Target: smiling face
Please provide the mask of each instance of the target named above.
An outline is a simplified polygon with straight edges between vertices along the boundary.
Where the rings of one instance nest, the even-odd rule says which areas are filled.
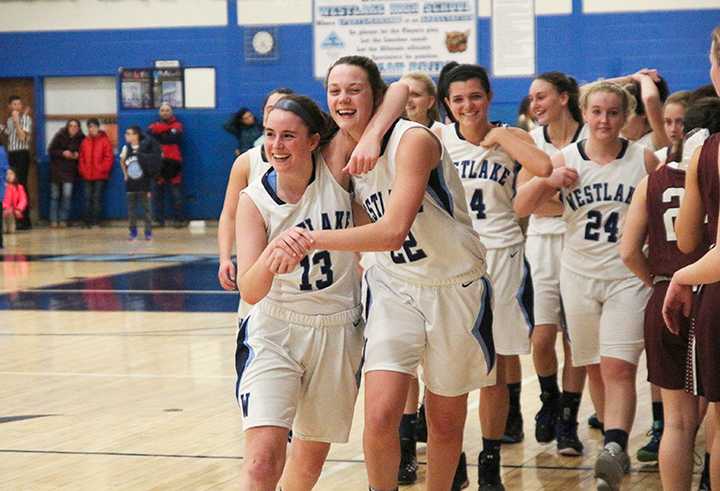
[[[612,92],[600,91],[596,91],[588,96],[586,106],[583,111],[583,116],[587,124],[591,134],[595,139],[603,141],[612,141],[618,138],[626,119],[626,115],[623,109],[622,101],[620,96]]]
[[[466,81],[458,81],[452,82],[448,88],[448,95],[446,101],[455,118],[460,124],[461,128],[466,127],[473,127],[486,125],[488,121],[488,111],[491,100],[491,95],[485,89],[480,79],[476,78],[472,78]]]
[[[319,134],[310,134],[307,126],[299,116],[289,111],[274,108],[268,115],[266,123],[264,144],[265,152],[275,170],[279,173],[300,169],[306,165],[311,165],[312,159],[312,152],[317,148],[320,138]]]
[[[359,136],[363,132],[373,114],[373,92],[368,80],[367,72],[357,65],[339,64],[332,68],[327,78],[327,103],[332,118],[341,130]]]
[[[685,107],[683,105],[676,103],[669,103],[665,105],[663,112],[663,119],[665,132],[672,143],[678,143],[683,137],[685,111]]]
[[[568,96],[566,93],[560,94],[552,83],[541,79],[537,79],[532,82],[529,90],[530,112],[540,125],[546,125],[558,120],[567,107],[568,101]]]
[[[408,118],[412,121],[424,124],[428,123],[430,119],[428,112],[435,104],[435,97],[428,93],[424,83],[418,80],[411,78],[403,78],[403,80],[410,88],[408,100],[405,107],[405,111]]]

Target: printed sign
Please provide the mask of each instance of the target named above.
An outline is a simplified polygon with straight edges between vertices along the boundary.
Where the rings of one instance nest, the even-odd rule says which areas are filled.
[[[383,77],[398,77],[407,72],[420,70],[436,76],[445,64],[451,61],[462,63],[477,63],[476,0],[439,1],[421,0],[412,1],[404,0],[314,0],[314,19],[315,77],[324,79],[328,67],[337,59],[343,56],[357,54],[372,58],[378,65]]]

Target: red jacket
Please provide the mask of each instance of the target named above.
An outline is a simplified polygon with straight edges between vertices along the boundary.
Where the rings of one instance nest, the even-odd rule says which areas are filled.
[[[104,131],[99,131],[95,138],[87,134],[80,147],[80,153],[78,167],[80,175],[83,179],[88,181],[107,180],[113,165],[113,156],[111,143],[109,138]]]
[[[10,210],[20,212],[24,212],[27,206],[27,195],[22,184],[16,183],[6,183],[5,194],[2,204],[2,208],[5,210]]]
[[[183,125],[173,116],[167,120],[159,120],[153,123],[149,127],[149,132],[161,145],[163,159],[170,159],[178,161],[182,161],[182,156],[179,144],[183,130]]]

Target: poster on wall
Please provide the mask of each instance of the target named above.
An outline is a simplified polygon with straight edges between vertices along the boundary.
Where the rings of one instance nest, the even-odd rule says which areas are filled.
[[[153,81],[151,69],[121,69],[121,102],[124,109],[137,109],[152,108],[153,104],[152,83]]]
[[[370,57],[377,63],[384,77],[398,77],[407,72],[420,70],[437,76],[442,67],[451,60],[461,63],[477,63],[476,0],[456,0],[452,1],[420,0],[413,1],[381,0],[369,2],[365,0],[314,0],[314,70],[316,78],[324,78],[328,68],[338,57],[354,54]]]
[[[160,107],[161,103],[165,102],[169,103],[171,107],[178,108],[183,107],[183,70],[179,67],[172,67],[170,68],[155,68],[153,75],[154,107]]]

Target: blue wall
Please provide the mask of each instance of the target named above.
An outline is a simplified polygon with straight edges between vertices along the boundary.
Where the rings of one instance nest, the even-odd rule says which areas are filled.
[[[36,89],[35,113],[38,131],[42,132],[42,78],[48,76],[117,76],[118,68],[151,66],[156,59],[179,59],[185,67],[210,66],[216,68],[217,110],[177,110],[176,115],[184,123],[186,136],[184,141],[186,210],[191,218],[217,218],[221,209],[227,175],[233,159],[234,139],[220,127],[239,106],[249,106],[258,113],[265,93],[276,86],[288,86],[324,102],[322,84],[313,78],[312,25],[286,25],[278,27],[278,61],[245,63],[243,51],[243,28],[237,25],[236,1],[228,1],[229,26],[214,28],[181,28],[0,34],[0,77],[34,77]],[[537,17],[537,72],[556,70],[568,72],[582,82],[629,73],[643,67],[657,67],[668,81],[672,91],[692,88],[709,83],[708,60],[709,34],[720,19],[720,10],[586,15],[581,13],[580,0],[573,0],[573,15]],[[513,121],[518,103],[527,92],[531,78],[494,79],[493,119]],[[108,190],[106,215],[116,218],[126,217],[124,188],[119,170],[115,168]],[[154,110],[118,110],[119,136],[132,124],[146,126],[157,117]],[[478,62],[486,66],[490,63],[490,19],[478,19]],[[39,134],[37,140],[41,180],[47,180],[47,158],[43,149],[44,135]]]

